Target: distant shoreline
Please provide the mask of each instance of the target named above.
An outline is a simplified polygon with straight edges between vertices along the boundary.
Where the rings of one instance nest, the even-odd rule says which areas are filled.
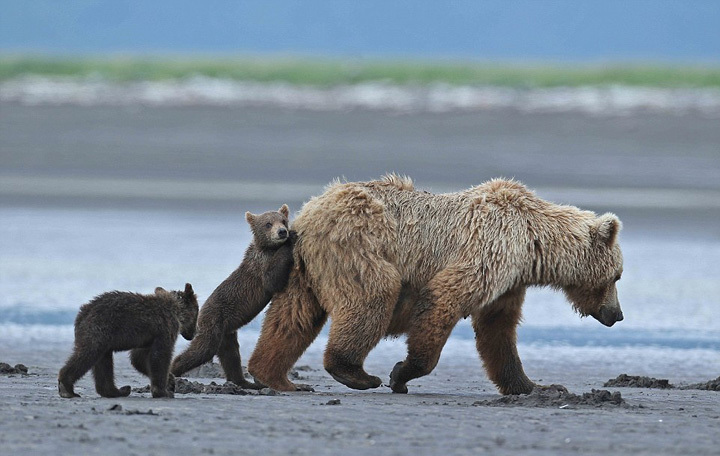
[[[284,83],[317,87],[327,87],[375,82],[401,86],[411,85],[447,84],[453,86],[486,86],[520,88],[537,88],[623,85],[634,87],[685,88],[720,87],[720,64],[705,63],[695,64],[676,64],[618,61],[591,63],[526,62],[518,63],[501,61],[487,62],[473,60],[348,58],[245,56],[171,56],[134,55],[105,57],[83,56],[18,55],[0,52],[0,82],[25,76],[66,77],[117,82],[182,80],[196,77],[264,83]]]

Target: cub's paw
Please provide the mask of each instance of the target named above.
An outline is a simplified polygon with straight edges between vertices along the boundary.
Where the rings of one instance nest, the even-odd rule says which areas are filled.
[[[297,241],[298,237],[297,232],[294,230],[290,230],[288,236],[288,240],[293,244]]]
[[[64,398],[77,398],[81,397],[81,396],[75,393],[71,385],[69,388],[60,381],[58,383],[58,391],[60,396]]]
[[[167,390],[153,389],[152,393],[152,397],[155,398],[174,398],[174,392],[169,390]]]

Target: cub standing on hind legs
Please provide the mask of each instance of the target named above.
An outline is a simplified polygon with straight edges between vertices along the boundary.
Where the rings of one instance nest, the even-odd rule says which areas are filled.
[[[198,320],[197,334],[187,349],[174,359],[171,369],[173,375],[180,376],[186,372],[207,362],[217,355],[228,380],[243,388],[259,389],[263,386],[246,380],[242,371],[237,334],[238,329],[252,320],[269,302],[275,293],[285,288],[293,262],[292,251],[296,233],[288,231],[289,207],[284,205],[277,211],[272,211],[257,215],[246,212],[246,219],[251,228],[254,238],[247,250],[240,266],[214,290],[202,307]]]
[[[74,383],[92,368],[97,392],[104,397],[124,397],[131,393],[130,385],[119,389],[115,386],[113,367],[113,352],[131,350],[131,362],[136,369],[151,379],[152,397],[174,397],[173,390],[168,388],[169,368],[178,332],[189,341],[194,335],[198,312],[197,299],[189,282],[183,291],[168,291],[158,287],[153,295],[143,295],[135,293],[114,291],[102,294],[81,307],[75,322],[75,340],[73,353],[59,373],[58,386],[60,396],[66,398],[80,397],[73,389]]]

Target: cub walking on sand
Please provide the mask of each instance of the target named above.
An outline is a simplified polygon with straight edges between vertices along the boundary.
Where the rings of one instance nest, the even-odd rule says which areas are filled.
[[[169,368],[178,332],[189,341],[194,335],[198,312],[198,302],[190,283],[186,283],[184,291],[167,291],[159,287],[150,295],[116,291],[104,293],[81,307],[75,321],[75,336],[74,351],[59,373],[58,388],[60,396],[66,398],[81,397],[74,392],[74,383],[92,368],[97,393],[104,397],[124,397],[130,394],[131,386],[115,387],[112,352],[131,350],[131,363],[138,371],[150,378],[152,397],[174,397],[173,388],[168,388]]]
[[[180,376],[186,372],[207,362],[217,355],[228,380],[243,388],[257,389],[263,386],[246,380],[242,371],[237,332],[239,328],[252,320],[269,302],[274,294],[285,288],[293,262],[292,251],[295,238],[295,233],[288,230],[289,207],[284,205],[277,211],[271,211],[258,215],[246,212],[246,219],[251,228],[254,238],[247,250],[240,266],[214,290],[202,307],[198,320],[197,335],[187,349],[175,358],[170,371],[176,376]]]

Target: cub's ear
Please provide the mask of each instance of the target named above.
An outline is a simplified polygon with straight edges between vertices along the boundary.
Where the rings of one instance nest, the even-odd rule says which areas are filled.
[[[195,293],[194,292],[194,291],[191,284],[186,282],[184,292],[186,296],[190,296]]]
[[[248,211],[245,214],[246,221],[250,224],[252,224],[255,219],[256,215],[255,215]]]
[[[156,293],[154,294],[159,294],[168,293],[164,288],[160,287],[156,287],[154,291]]]
[[[616,241],[619,232],[622,226],[622,224],[615,214],[609,213],[605,213],[597,218],[593,227],[600,241],[604,242],[608,247],[612,247]]]
[[[289,208],[287,204],[283,204],[283,206],[277,211],[279,212],[286,218],[290,217],[289,216]]]

